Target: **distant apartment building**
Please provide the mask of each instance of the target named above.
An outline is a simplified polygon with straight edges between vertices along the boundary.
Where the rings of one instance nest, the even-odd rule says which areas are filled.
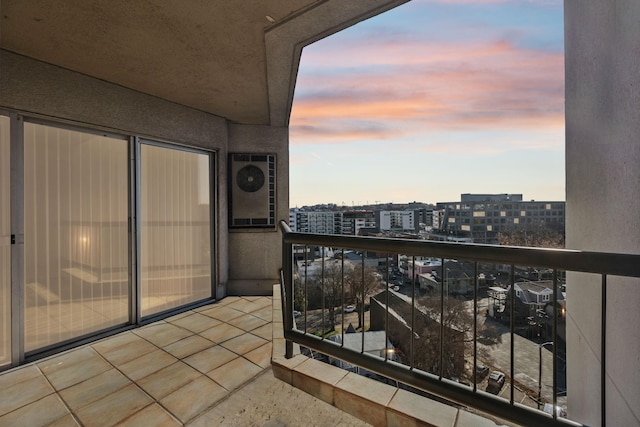
[[[431,223],[432,229],[437,230],[443,229],[442,228],[443,221],[445,210],[443,209],[433,209],[431,215]]]
[[[289,225],[292,231],[313,233],[320,234],[342,234],[342,222],[343,224],[342,212],[322,211],[306,211],[299,209],[291,209],[289,216]]]
[[[379,231],[411,232],[416,233],[419,229],[419,222],[417,219],[416,211],[378,211],[376,214]]]
[[[564,232],[565,214],[565,201],[523,201],[522,194],[462,194],[460,202],[438,202],[434,211],[434,230],[437,216],[438,216],[438,225],[437,229],[444,233],[450,233],[456,235],[468,234],[474,242],[485,243],[496,243],[498,232],[517,228],[542,224],[560,232]]]
[[[376,212],[369,210],[360,210],[356,211],[348,211],[342,212],[342,234],[349,235],[358,235],[361,229],[365,228],[368,229],[376,229],[377,226],[376,221]]]

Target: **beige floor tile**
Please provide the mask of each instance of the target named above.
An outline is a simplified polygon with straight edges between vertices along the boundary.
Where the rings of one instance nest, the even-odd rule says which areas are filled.
[[[202,375],[200,372],[182,362],[177,362],[142,379],[137,381],[138,385],[157,400],[159,400],[169,394],[180,388],[186,384]]]
[[[91,345],[95,350],[101,353],[101,354],[108,351],[139,340],[140,338],[132,332],[128,331],[129,332],[124,332],[111,337],[106,338],[95,343]]]
[[[387,421],[392,425],[400,425],[403,420],[415,420],[416,425],[421,425],[427,422],[435,426],[450,426],[455,425],[458,414],[458,410],[451,406],[429,399],[423,397],[405,390],[398,389],[388,406],[387,417]]]
[[[28,365],[23,367],[10,370],[0,374],[0,390],[6,390],[22,382],[42,375],[39,369],[34,365]]]
[[[42,374],[14,385],[10,389],[11,391],[7,393],[7,389],[2,389],[2,397],[0,400],[0,415],[6,414],[19,408],[39,400],[44,397],[53,393],[54,390]]]
[[[184,359],[183,362],[186,363],[199,371],[205,374],[218,367],[238,357],[237,354],[221,346],[216,345],[192,355]]]
[[[237,358],[228,363],[221,366],[208,373],[207,376],[215,381],[226,389],[230,391],[235,389],[257,375],[262,371],[261,367],[243,358]]]
[[[47,427],[80,427],[80,425],[74,417],[73,415],[69,414],[49,424],[47,424]]]
[[[68,411],[57,395],[53,394],[48,396],[0,417],[0,426],[44,426],[53,423],[69,414]]]
[[[268,323],[268,322],[258,317],[251,315],[245,315],[228,321],[228,324],[230,324],[246,331],[251,331]]]
[[[199,335],[214,342],[218,344],[245,333],[244,331],[231,325],[224,323],[219,325],[201,332]]]
[[[135,330],[134,333],[144,338],[159,347],[163,347],[184,338],[185,338],[194,334],[192,332],[170,323],[161,322],[154,324]]]
[[[248,352],[263,345],[267,342],[265,339],[258,337],[249,333],[244,334],[226,341],[221,344],[224,347],[240,355],[243,355]]]
[[[386,425],[386,406],[398,389],[353,373],[348,373],[341,381],[337,383],[334,392],[334,403],[338,408],[356,416],[365,421],[377,426],[382,426]]]
[[[273,298],[271,297],[262,296],[260,297],[256,297],[256,299],[252,300],[251,300],[255,305],[260,307],[263,308],[267,307],[271,308],[272,306]]]
[[[198,335],[193,335],[164,347],[164,350],[176,357],[182,359],[205,349],[214,346],[216,344]]]
[[[328,403],[333,404],[335,400],[334,385],[347,375],[347,371],[324,363],[313,359],[309,359],[296,367],[292,373],[292,384],[296,387]]]
[[[258,310],[264,307],[252,301],[248,300],[244,298],[239,299],[239,300],[227,305],[227,307],[240,311],[244,313],[250,313]]]
[[[219,300],[213,304],[206,306],[200,308],[203,310],[197,309],[195,310],[197,311],[202,311],[210,308],[213,306],[224,306],[229,304],[241,298],[237,296],[228,296]]]
[[[383,383],[372,380],[354,373],[349,373],[336,384],[336,388],[340,389],[384,406],[388,404],[398,389]],[[296,370],[300,369],[300,366],[296,368]]]
[[[159,349],[126,363],[119,366],[118,369],[133,381],[143,378],[159,370],[176,362],[178,359],[163,350]]]
[[[245,313],[243,312],[229,307],[230,304],[226,306],[215,306],[207,310],[200,312],[202,314],[214,318],[223,322],[227,322],[235,318],[245,315]]]
[[[284,338],[284,327],[282,322],[273,322],[272,325],[273,338]]]
[[[83,347],[81,348],[44,361],[37,364],[56,390],[60,390],[93,377],[112,368],[112,366],[90,347]]]
[[[164,321],[173,323],[174,322],[177,320],[187,316],[189,316],[195,313],[197,311],[189,310],[164,319]]]
[[[258,328],[251,331],[252,334],[260,337],[266,339],[266,340],[271,341],[273,337],[273,328],[272,323],[268,323]]]
[[[272,346],[271,342],[267,342],[267,343],[245,354],[244,353],[244,357],[253,363],[265,369],[269,367],[271,363]]]
[[[185,316],[179,319],[175,320],[167,320],[171,323],[195,333],[198,333],[217,325],[221,323],[221,321],[202,314],[196,313],[192,313],[191,315]]]
[[[221,399],[227,396],[227,391],[213,381],[206,377],[200,377],[162,399],[159,403],[166,408],[184,424],[188,421],[198,415]]]
[[[273,318],[273,311],[271,305],[271,304],[268,305],[258,310],[251,313],[251,315],[258,317],[269,322],[271,322]]]
[[[153,402],[151,398],[136,386],[132,384],[121,389],[116,393],[110,394],[84,407],[75,413],[83,425],[87,427],[96,426],[112,426],[129,417],[141,409]]]
[[[168,412],[158,404],[155,403],[142,409],[123,421],[117,424],[118,427],[137,427],[142,426],[167,427],[182,426],[182,424]]]
[[[98,347],[94,345],[94,348],[99,351],[101,355],[111,363],[116,366],[124,364],[130,361],[157,350],[157,347],[146,340],[132,333],[133,337],[128,337],[127,341],[118,346],[105,346]]]
[[[66,403],[72,410],[76,411],[87,405],[108,395],[130,384],[132,382],[116,369],[111,369],[107,371],[64,390],[60,391],[60,395]]]

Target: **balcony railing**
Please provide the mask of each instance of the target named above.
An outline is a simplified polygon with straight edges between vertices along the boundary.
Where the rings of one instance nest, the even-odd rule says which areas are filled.
[[[576,272],[597,275],[601,284],[601,360],[600,373],[602,419],[606,420],[605,366],[607,349],[606,342],[607,278],[611,276],[640,277],[640,256],[567,250],[467,244],[418,240],[312,234],[292,232],[283,221],[283,316],[288,358],[292,356],[293,343],[298,343],[305,350],[345,369],[360,370],[375,378],[485,412],[522,425],[580,425],[566,417],[566,279],[573,285]]]

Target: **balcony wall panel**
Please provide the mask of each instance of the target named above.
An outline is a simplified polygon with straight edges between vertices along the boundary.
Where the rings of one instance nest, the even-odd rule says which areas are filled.
[[[596,0],[588,2],[565,2],[566,138],[567,248],[635,254],[640,253],[639,189],[640,185],[640,92],[640,27],[638,23],[640,3],[635,0]],[[610,278],[608,282],[606,328],[606,420],[609,425],[640,425],[640,394],[637,389],[640,382],[640,339],[635,329],[640,322],[640,280]],[[601,301],[598,278],[586,281],[574,275],[568,278],[568,377],[569,415],[589,425],[601,425],[599,396],[588,372],[600,373],[601,337],[599,327]]]
[[[281,266],[281,236],[277,228],[265,229],[235,230],[229,234],[229,258],[234,261],[229,263],[229,295],[250,295],[271,294],[273,284],[279,282],[279,270]],[[229,132],[229,141],[234,151],[256,153],[276,153],[276,221],[289,219],[289,182],[288,128],[242,125],[231,125]]]

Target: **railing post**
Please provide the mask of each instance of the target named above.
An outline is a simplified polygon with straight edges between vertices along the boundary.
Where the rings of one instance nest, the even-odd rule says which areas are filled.
[[[281,225],[281,229],[283,237],[282,250],[282,258],[283,270],[282,279],[284,283],[282,285],[282,294],[283,324],[285,331],[291,331],[293,328],[293,245],[286,243],[286,235],[290,230],[286,223],[282,220]],[[293,357],[293,342],[289,340],[285,340],[285,358],[289,359]]]

